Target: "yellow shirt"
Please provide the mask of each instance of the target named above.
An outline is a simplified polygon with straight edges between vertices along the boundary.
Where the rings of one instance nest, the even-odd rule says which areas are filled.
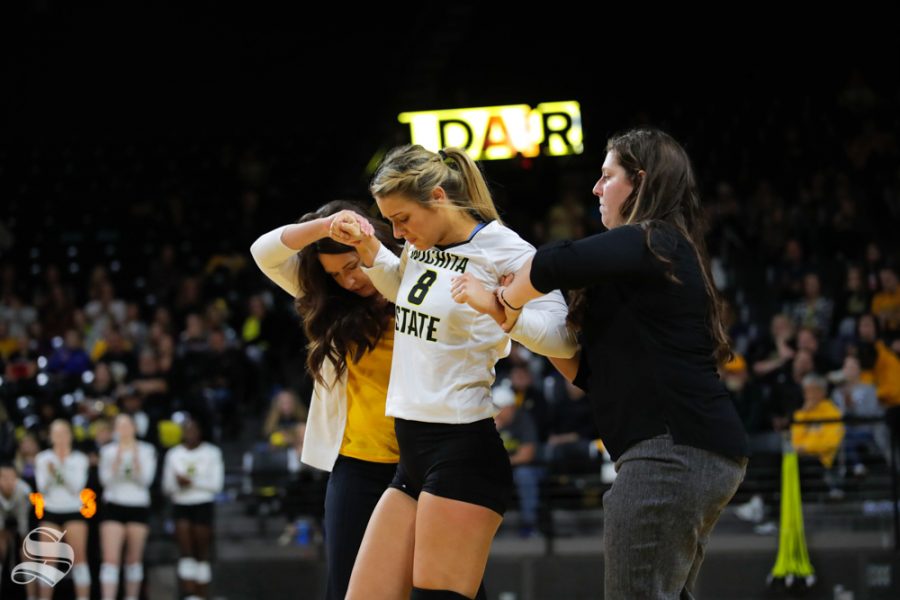
[[[883,406],[893,406],[900,405],[900,359],[881,340],[877,340],[875,344],[877,355],[876,363],[874,369],[861,371],[860,381],[875,386],[878,399]]]
[[[838,419],[843,415],[832,400],[825,398],[810,410],[799,410],[794,412],[794,423],[791,427],[792,444],[799,453],[817,455],[824,466],[830,468],[844,436],[845,430],[842,422],[802,424],[804,420],[829,419]]]
[[[884,318],[884,325],[887,330],[892,331],[897,331],[900,327],[900,286],[892,293],[885,291],[880,292],[875,295],[872,301],[871,312],[876,315]]]
[[[394,326],[392,320],[383,336],[372,350],[364,354],[358,363],[353,363],[349,355],[347,361],[347,421],[340,450],[341,455],[372,462],[385,463],[395,463],[399,461],[399,451],[394,430],[394,419],[385,415],[385,405],[391,366],[394,337]]]

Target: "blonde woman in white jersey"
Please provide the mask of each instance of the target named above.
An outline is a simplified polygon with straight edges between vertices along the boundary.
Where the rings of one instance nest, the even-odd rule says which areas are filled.
[[[128,414],[118,414],[115,423],[116,440],[100,448],[99,477],[104,487],[100,532],[103,557],[100,572],[102,600],[113,600],[117,597],[122,549],[126,549],[125,583],[126,589],[124,600],[138,600],[143,579],[143,553],[149,530],[148,525],[151,501],[149,489],[155,476],[157,462],[156,449],[150,444],[137,440],[134,421]]]
[[[215,496],[223,489],[224,477],[224,464],[220,448],[203,440],[203,433],[199,423],[190,417],[183,424],[183,443],[169,450],[165,457],[162,483],[163,491],[172,498],[176,538],[180,556],[177,567],[177,574],[185,594],[185,600],[198,600],[207,596],[208,587],[212,577],[210,559]]]
[[[38,453],[35,460],[35,475],[37,490],[43,497],[43,516],[40,522],[41,526],[50,527],[66,532],[62,541],[73,547],[74,560],[71,572],[75,586],[77,600],[87,600],[90,595],[91,577],[86,554],[88,525],[81,511],[83,504],[81,495],[88,480],[89,461],[86,455],[72,449],[72,432],[69,422],[59,419],[52,422],[50,428],[51,448]],[[41,583],[40,588],[41,597],[47,599],[52,597],[54,588]]]
[[[505,315],[484,315],[454,299],[459,281],[475,280],[470,295],[487,294],[505,274],[516,272],[535,252],[534,248],[502,224],[478,166],[461,150],[450,147],[436,154],[416,145],[392,149],[377,170],[369,187],[383,215],[392,223],[395,237],[407,240],[399,259],[351,222],[338,228],[346,243],[356,245],[371,280],[383,295],[395,301],[395,346],[386,405],[387,415],[394,417],[401,459],[394,480],[373,513],[354,567],[347,599],[374,598],[428,600],[474,598],[483,574],[493,538],[501,522],[513,487],[508,457],[492,419],[491,389],[496,361],[509,353],[511,337],[545,356],[572,357],[577,349],[574,337],[566,328],[567,305],[558,291],[545,297],[545,302],[529,305],[509,335],[498,327]]]

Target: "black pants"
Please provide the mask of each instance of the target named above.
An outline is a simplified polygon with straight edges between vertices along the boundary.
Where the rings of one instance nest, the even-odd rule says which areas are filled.
[[[325,546],[327,562],[327,600],[343,600],[346,594],[354,563],[370,517],[377,503],[393,478],[397,465],[377,463],[339,456],[331,472],[327,485],[325,504]]]

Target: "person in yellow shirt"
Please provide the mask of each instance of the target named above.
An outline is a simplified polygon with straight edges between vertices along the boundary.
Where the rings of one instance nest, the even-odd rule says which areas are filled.
[[[885,410],[885,422],[892,433],[893,445],[893,457],[900,458],[900,406],[900,357],[882,341],[877,319],[871,314],[864,314],[859,317],[857,324],[857,339],[856,352],[861,366],[860,382],[874,386],[879,403]]]
[[[308,341],[307,368],[315,382],[301,461],[330,473],[325,499],[325,541],[328,566],[326,598],[343,600],[355,558],[371,513],[393,477],[399,456],[392,418],[385,417],[385,403],[391,363],[394,330],[393,307],[377,290],[360,268],[360,258],[354,249],[331,239],[335,215],[348,213],[363,215],[363,209],[349,202],[333,201],[300,218],[297,223],[282,226],[259,237],[250,248],[252,256],[264,274],[293,297]],[[396,253],[399,249],[385,224],[372,224],[379,239]]]
[[[871,312],[878,318],[883,333],[890,343],[900,339],[900,286],[896,269],[890,266],[885,266],[878,272],[882,290],[872,298]]]
[[[802,408],[794,412],[791,433],[792,444],[799,454],[815,455],[826,468],[830,469],[843,439],[845,431],[844,424],[839,422],[827,423],[804,423],[808,421],[839,419],[843,416],[840,410],[827,396],[827,382],[822,376],[812,373],[802,379],[804,402]]]

